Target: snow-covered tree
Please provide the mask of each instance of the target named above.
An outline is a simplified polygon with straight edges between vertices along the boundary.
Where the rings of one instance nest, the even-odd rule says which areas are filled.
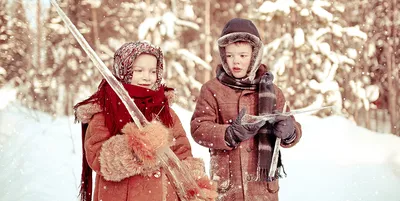
[[[391,132],[400,135],[400,113],[398,108],[400,108],[400,99],[398,98],[400,89],[400,59],[399,52],[400,42],[399,38],[400,28],[400,15],[399,17],[400,4],[395,1],[390,1],[375,0],[371,1],[364,1],[362,5],[361,2],[358,11],[360,13],[363,26],[362,27],[368,34],[369,39],[365,44],[362,52],[362,56],[360,60],[362,67],[362,71],[368,73],[369,76],[372,83],[378,86],[380,92],[378,100],[374,102],[374,106],[380,109],[384,109],[388,111],[389,119],[391,123]]]
[[[188,11],[182,13],[176,11],[181,9],[176,4],[168,5],[164,3],[158,2],[153,4],[147,5],[147,9],[153,10],[150,14],[139,27],[138,34],[139,40],[148,40],[161,47],[164,53],[165,65],[165,82],[170,86],[176,89],[178,97],[178,103],[184,107],[192,109],[195,104],[193,94],[201,89],[201,83],[197,79],[196,75],[199,70],[211,71],[211,66],[201,58],[194,53],[199,50],[199,41],[194,40],[185,42],[180,42],[185,39],[185,31],[193,31],[192,34],[199,34],[200,28],[197,23],[185,18]]]
[[[30,29],[28,20],[27,20],[25,7],[24,5],[24,1],[14,1],[11,3],[10,22],[10,26],[9,27],[11,36],[8,41],[9,48],[8,55],[11,59],[5,64],[6,68],[6,74],[5,78],[8,82],[12,82],[14,85],[18,87],[18,97],[22,104],[28,107],[32,107],[31,103],[34,101],[35,97],[33,96],[35,88],[33,87],[34,77],[34,69],[32,69],[32,63],[33,35]]]
[[[12,10],[11,14],[12,13],[10,21],[10,28],[9,26],[11,36],[8,41],[9,46],[9,50],[8,55],[11,56],[11,60],[5,64],[7,73],[6,78],[8,80],[14,79],[18,85],[26,84],[27,78],[29,76],[28,72],[31,64],[32,36],[29,28],[29,24],[27,20],[26,15],[25,9],[22,1],[14,1],[11,6]]]
[[[92,63],[81,48],[60,17],[56,12],[55,7],[51,6],[48,12],[48,17],[44,22],[46,41],[45,39],[46,54],[44,68],[37,74],[38,79],[42,80],[42,85],[36,87],[38,94],[42,100],[46,100],[47,105],[41,104],[40,109],[53,114],[62,115],[71,114],[72,108],[76,97],[80,95],[80,90],[86,86],[94,85],[95,81],[91,78],[94,72]],[[59,3],[61,7],[75,25],[84,36],[88,42],[93,44],[93,38],[90,34],[91,27],[90,18],[89,5],[81,1],[64,1]]]
[[[266,1],[258,8],[260,14],[258,18],[267,28],[264,36],[267,38],[264,51],[264,60],[277,76],[277,83],[284,91],[293,108],[308,107],[306,106],[336,105],[339,113],[348,111],[352,106],[343,97],[343,89],[350,89],[353,94],[360,97],[356,103],[357,107],[363,107],[365,99],[368,103],[377,97],[365,97],[368,93],[357,91],[364,86],[363,79],[355,80],[350,76],[360,56],[358,52],[367,38],[367,34],[360,30],[358,25],[350,25],[337,15],[341,13],[348,12],[340,2],[316,1],[303,0],[299,1],[277,0],[276,2]],[[275,30],[271,35],[268,30]],[[374,94],[377,88],[371,88],[372,89]]]

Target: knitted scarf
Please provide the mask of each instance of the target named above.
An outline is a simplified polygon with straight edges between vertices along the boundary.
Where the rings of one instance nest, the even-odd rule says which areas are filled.
[[[133,121],[128,111],[123,103],[108,83],[103,79],[98,88],[97,92],[87,99],[75,105],[73,110],[76,110],[79,106],[92,103],[98,104],[102,108],[102,112],[105,118],[105,124],[109,131],[111,136],[117,135],[126,123]],[[173,121],[170,111],[168,100],[164,92],[174,90],[162,85],[155,91],[129,84],[122,84],[131,98],[133,98],[136,105],[146,118],[149,121],[156,119],[160,121],[168,127],[172,127]],[[92,170],[87,163],[83,143],[82,144],[83,155],[80,195],[82,201],[91,201],[92,183]],[[82,142],[84,142],[87,124],[82,124]]]
[[[274,90],[273,80],[273,76],[271,72],[266,72],[262,75],[257,77],[252,81],[245,79],[238,79],[230,76],[226,73],[222,67],[217,67],[217,79],[223,84],[230,87],[235,89],[248,90],[253,90],[258,92],[258,115],[271,114],[275,110],[276,106],[276,96]],[[281,160],[281,155],[279,152],[278,165],[278,171],[274,178],[268,178],[268,173],[270,169],[272,158],[272,151],[274,148],[276,138],[273,134],[272,124],[267,123],[266,125],[261,128],[255,138],[258,142],[258,153],[257,176],[257,181],[267,181],[269,182],[276,179],[280,174],[280,170],[283,166]]]

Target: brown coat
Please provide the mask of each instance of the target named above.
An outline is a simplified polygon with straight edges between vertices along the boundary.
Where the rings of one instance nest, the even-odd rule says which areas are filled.
[[[179,200],[175,192],[169,183],[168,179],[161,168],[156,168],[151,170],[140,168],[140,164],[136,164],[132,152],[129,148],[122,135],[118,135],[111,137],[107,128],[104,124],[104,117],[102,113],[98,113],[93,116],[89,123],[85,139],[85,149],[86,157],[90,167],[96,172],[96,180],[93,199],[95,201],[160,201],[165,199],[169,201]],[[171,148],[181,161],[191,155],[190,145],[183,128],[178,117],[171,109],[174,124],[170,131],[176,140],[174,145]],[[115,170],[112,176],[103,170],[108,169],[118,170],[116,175]],[[101,167],[101,164],[113,164],[113,167]],[[105,178],[112,178],[118,177],[116,182]],[[109,159],[108,163],[102,162]],[[130,164],[122,166],[123,163]]]
[[[257,165],[257,142],[252,138],[241,143],[237,149],[232,149],[226,145],[224,138],[226,129],[230,124],[238,115],[240,109],[246,108],[248,114],[257,114],[258,93],[250,90],[236,90],[224,85],[215,78],[203,84],[191,122],[191,132],[195,141],[201,145],[210,148],[211,158],[211,162],[210,166],[211,170],[210,178],[218,183],[218,191],[219,195],[218,200],[225,201],[237,200],[244,201],[278,201],[278,193],[269,193],[267,185],[269,185],[273,188],[278,188],[278,180],[271,183],[255,181]],[[282,111],[284,105],[285,99],[281,90],[275,84],[275,91],[277,98],[277,110]],[[296,139],[291,145],[280,145],[284,147],[290,147],[297,143],[301,136],[301,128],[300,124],[296,122]]]

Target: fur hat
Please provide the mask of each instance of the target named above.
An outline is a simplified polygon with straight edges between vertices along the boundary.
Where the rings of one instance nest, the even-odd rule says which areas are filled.
[[[114,76],[126,84],[130,84],[133,76],[133,68],[132,64],[133,64],[135,60],[139,55],[144,53],[154,55],[157,59],[157,68],[156,72],[157,74],[156,85],[157,89],[160,85],[162,80],[163,66],[163,54],[160,48],[153,45],[147,42],[143,41],[138,41],[134,42],[130,42],[123,45],[115,52],[114,57],[114,62],[112,72]]]
[[[247,74],[247,76],[250,81],[254,80],[255,76],[260,64],[263,53],[263,44],[260,37],[259,33],[255,25],[250,20],[238,18],[234,18],[227,23],[223,29],[220,37],[217,42],[219,47],[221,62],[224,69],[228,75],[233,76],[229,69],[226,59],[225,47],[231,43],[240,42],[248,42],[252,47],[252,55],[250,65]]]

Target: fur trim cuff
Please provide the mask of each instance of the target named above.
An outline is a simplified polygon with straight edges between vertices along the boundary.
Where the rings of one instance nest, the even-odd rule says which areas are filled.
[[[171,105],[176,101],[176,97],[175,90],[169,90],[171,91],[167,91],[164,93],[168,101],[169,105],[169,106],[173,106]]]
[[[75,113],[75,119],[83,123],[87,123],[90,121],[94,114],[95,114],[102,111],[101,106],[95,103],[88,103],[90,104],[85,104],[80,106],[76,108]]]

